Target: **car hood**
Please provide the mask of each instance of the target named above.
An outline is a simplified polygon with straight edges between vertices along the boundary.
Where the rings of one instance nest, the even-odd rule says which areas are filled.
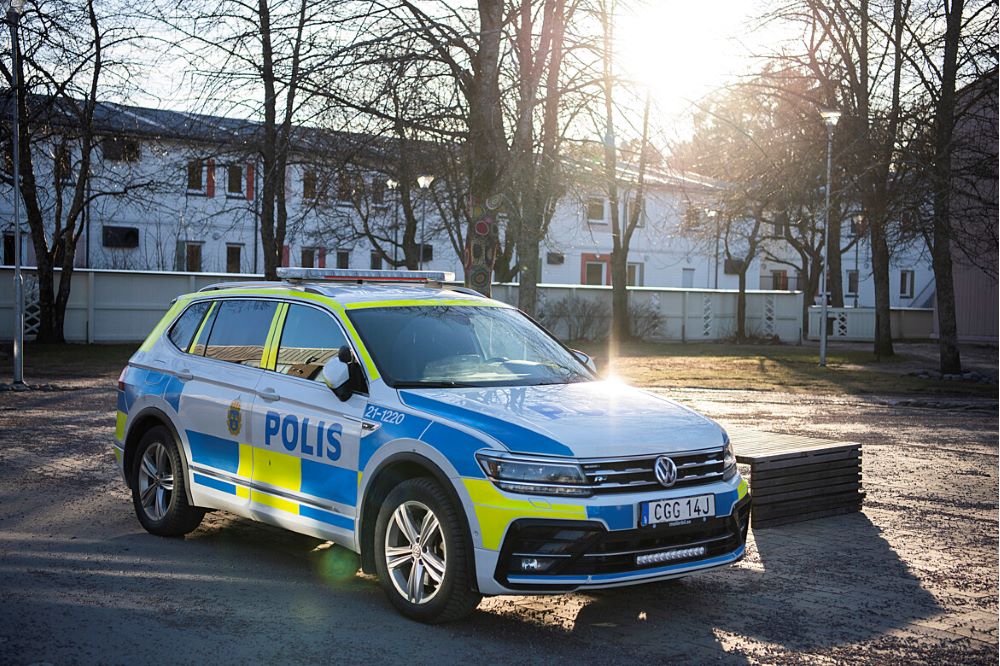
[[[569,456],[586,458],[628,456],[677,452],[721,446],[725,436],[720,426],[695,412],[674,402],[616,382],[582,382],[582,383],[520,387],[417,389],[400,390],[400,399],[407,406],[432,416],[472,428],[499,441],[512,452],[552,456]]]

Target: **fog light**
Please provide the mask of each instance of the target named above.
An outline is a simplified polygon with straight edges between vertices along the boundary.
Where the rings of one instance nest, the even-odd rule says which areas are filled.
[[[703,545],[697,547],[678,549],[648,554],[644,554],[636,556],[636,565],[641,566],[658,563],[673,561],[695,557],[702,556],[706,553],[706,549]]]
[[[548,571],[556,560],[550,558],[528,557],[514,557],[512,563],[512,570],[516,572],[525,573],[542,573]]]

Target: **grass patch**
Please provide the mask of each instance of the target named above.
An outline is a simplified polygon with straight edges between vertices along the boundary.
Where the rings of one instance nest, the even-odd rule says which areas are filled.
[[[622,346],[617,359],[610,364],[607,343],[578,342],[571,345],[593,356],[601,372],[610,371],[637,386],[774,391],[798,393],[847,394],[997,395],[997,385],[924,380],[905,374],[914,368],[915,358],[902,353],[878,363],[871,352],[858,349],[829,348],[827,367],[818,367],[818,351],[815,347],[783,345],[742,345],[699,343],[630,343]]]

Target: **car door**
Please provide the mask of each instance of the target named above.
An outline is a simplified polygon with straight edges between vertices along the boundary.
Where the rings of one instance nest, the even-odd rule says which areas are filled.
[[[267,341],[275,323],[279,301],[241,298],[215,300],[177,368],[177,376],[185,382],[179,400],[179,428],[188,448],[194,502],[244,512],[250,501],[252,421],[248,418],[255,398],[255,390],[263,372],[261,366]]]
[[[328,311],[308,304],[289,303],[276,331],[273,345],[258,387],[253,409],[253,487],[251,508],[256,516],[310,534],[348,538],[353,535],[358,483],[358,456],[362,419],[368,396],[357,393],[343,403],[321,379],[321,371],[326,362],[336,356],[341,346],[350,344],[339,321]]]

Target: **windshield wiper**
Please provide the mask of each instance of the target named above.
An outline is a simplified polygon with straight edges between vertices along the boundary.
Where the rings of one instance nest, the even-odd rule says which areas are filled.
[[[393,387],[399,389],[404,388],[461,388],[480,387],[476,384],[450,381],[429,381],[425,382],[396,382]]]

